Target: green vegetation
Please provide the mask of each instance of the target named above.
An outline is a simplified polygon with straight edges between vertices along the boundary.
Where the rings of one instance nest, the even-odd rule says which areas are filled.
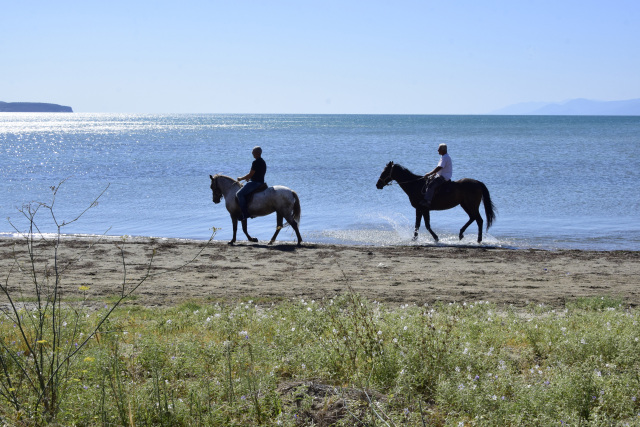
[[[637,311],[609,304],[616,299],[604,297],[577,301],[561,311],[538,305],[519,310],[499,308],[484,302],[388,308],[350,292],[331,300],[284,302],[259,306],[249,300],[231,305],[193,301],[174,308],[154,309],[125,305],[114,310],[83,350],[82,356],[68,361],[68,380],[60,390],[60,406],[54,421],[64,425],[327,425],[561,425],[640,424],[640,330]],[[37,400],[17,364],[38,356],[25,347],[14,323],[0,313],[0,334],[5,362],[0,387],[0,423],[39,422],[23,418]],[[61,327],[61,342],[77,335],[76,330],[92,330],[107,312],[107,308],[84,313],[74,328]],[[6,398],[13,395],[24,404],[19,412]],[[32,342],[31,349],[47,349],[49,342]],[[23,317],[31,316],[30,311],[21,311]]]
[[[149,276],[152,256],[143,275],[133,280],[126,278],[126,239],[116,243],[122,256],[123,278],[116,295],[103,299],[92,294],[90,286],[80,285],[83,297],[62,300],[60,285],[65,269],[83,257],[64,259],[59,255],[61,228],[81,218],[57,222],[54,207],[56,186],[51,204],[29,204],[21,210],[30,226],[22,235],[28,254],[25,259],[14,254],[15,265],[0,286],[0,425],[120,425],[124,426],[335,425],[389,426],[464,425],[640,425],[640,329],[637,310],[624,308],[622,299],[606,296],[569,301],[563,311],[537,305],[518,310],[482,302],[390,307],[366,300],[352,291],[321,301],[290,301],[246,298],[233,304],[222,301],[191,301],[176,307],[153,309],[135,305],[135,291]],[[39,210],[49,213],[59,230],[56,239],[41,237],[34,219]],[[29,276],[31,290],[12,285],[11,278],[18,272]],[[97,310],[80,303],[99,302]]]

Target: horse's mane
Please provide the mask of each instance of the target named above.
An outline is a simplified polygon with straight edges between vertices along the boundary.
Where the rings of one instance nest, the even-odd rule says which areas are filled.
[[[238,181],[234,178],[225,175],[219,174],[217,174],[212,176],[213,179],[222,178],[224,178],[230,181],[232,182],[230,183],[236,183],[241,187],[243,187],[243,184],[239,181]]]
[[[407,176],[403,179],[418,179],[423,177],[423,175],[419,175],[415,174],[402,165],[395,163],[394,162],[394,166],[398,169],[401,174],[405,175]]]
[[[214,178],[225,178],[238,183],[242,186],[242,184],[234,178],[225,175],[219,174],[217,174],[212,177]]]
[[[222,174],[217,174],[212,177],[217,178],[227,178],[233,181],[236,181],[236,179],[230,177]]]

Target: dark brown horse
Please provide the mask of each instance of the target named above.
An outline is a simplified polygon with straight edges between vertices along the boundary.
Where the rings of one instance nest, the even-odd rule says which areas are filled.
[[[447,210],[460,205],[469,216],[469,221],[460,229],[459,238],[463,239],[463,233],[472,222],[476,221],[478,225],[478,243],[482,242],[482,232],[483,220],[479,212],[480,202],[484,202],[485,212],[487,223],[486,230],[490,228],[495,218],[496,209],[491,200],[488,189],[482,182],[473,179],[465,178],[460,180],[444,184],[439,188],[433,198],[430,210]],[[425,226],[437,243],[438,237],[432,230],[430,226],[430,219],[429,210],[418,205],[423,198],[423,189],[426,183],[424,176],[417,175],[400,165],[389,162],[384,169],[375,187],[381,189],[395,180],[409,197],[410,203],[416,210],[416,217],[414,237],[416,241],[421,220],[424,216]]]

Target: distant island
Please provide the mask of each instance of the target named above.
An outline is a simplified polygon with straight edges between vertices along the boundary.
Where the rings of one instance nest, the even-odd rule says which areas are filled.
[[[73,112],[72,108],[68,106],[64,106],[56,104],[46,103],[24,102],[9,102],[9,103],[0,101],[0,112]]]
[[[568,101],[557,103],[532,102],[515,104],[492,112],[489,114],[502,115],[581,115],[614,116],[640,116],[640,99],[636,99],[617,101],[599,101],[583,99],[574,99]]]

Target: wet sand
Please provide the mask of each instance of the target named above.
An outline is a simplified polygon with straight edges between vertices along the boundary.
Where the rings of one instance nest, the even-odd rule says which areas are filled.
[[[640,251],[614,251],[610,252],[518,250],[485,247],[403,246],[384,247],[307,244],[297,248],[293,243],[281,242],[273,246],[243,242],[230,246],[224,242],[142,239],[125,242],[123,259],[121,241],[101,241],[92,245],[91,239],[63,239],[58,258],[63,296],[100,302],[118,293],[124,281],[126,289],[130,289],[149,272],[149,276],[134,293],[135,299],[129,303],[151,306],[171,306],[188,300],[233,302],[249,299],[266,302],[296,299],[317,299],[334,296],[352,289],[370,299],[390,304],[489,301],[502,305],[524,306],[530,303],[539,303],[559,307],[577,297],[608,296],[620,297],[630,306],[640,305]],[[13,294],[26,300],[33,295],[30,262],[24,241],[15,239],[0,239],[0,268],[3,286],[8,285]],[[52,272],[54,256],[51,243],[36,244],[36,269],[42,281],[46,267]],[[7,297],[0,293],[0,303],[6,303]],[[149,270],[148,264],[155,249],[155,254]],[[67,267],[67,261],[78,258]]]

